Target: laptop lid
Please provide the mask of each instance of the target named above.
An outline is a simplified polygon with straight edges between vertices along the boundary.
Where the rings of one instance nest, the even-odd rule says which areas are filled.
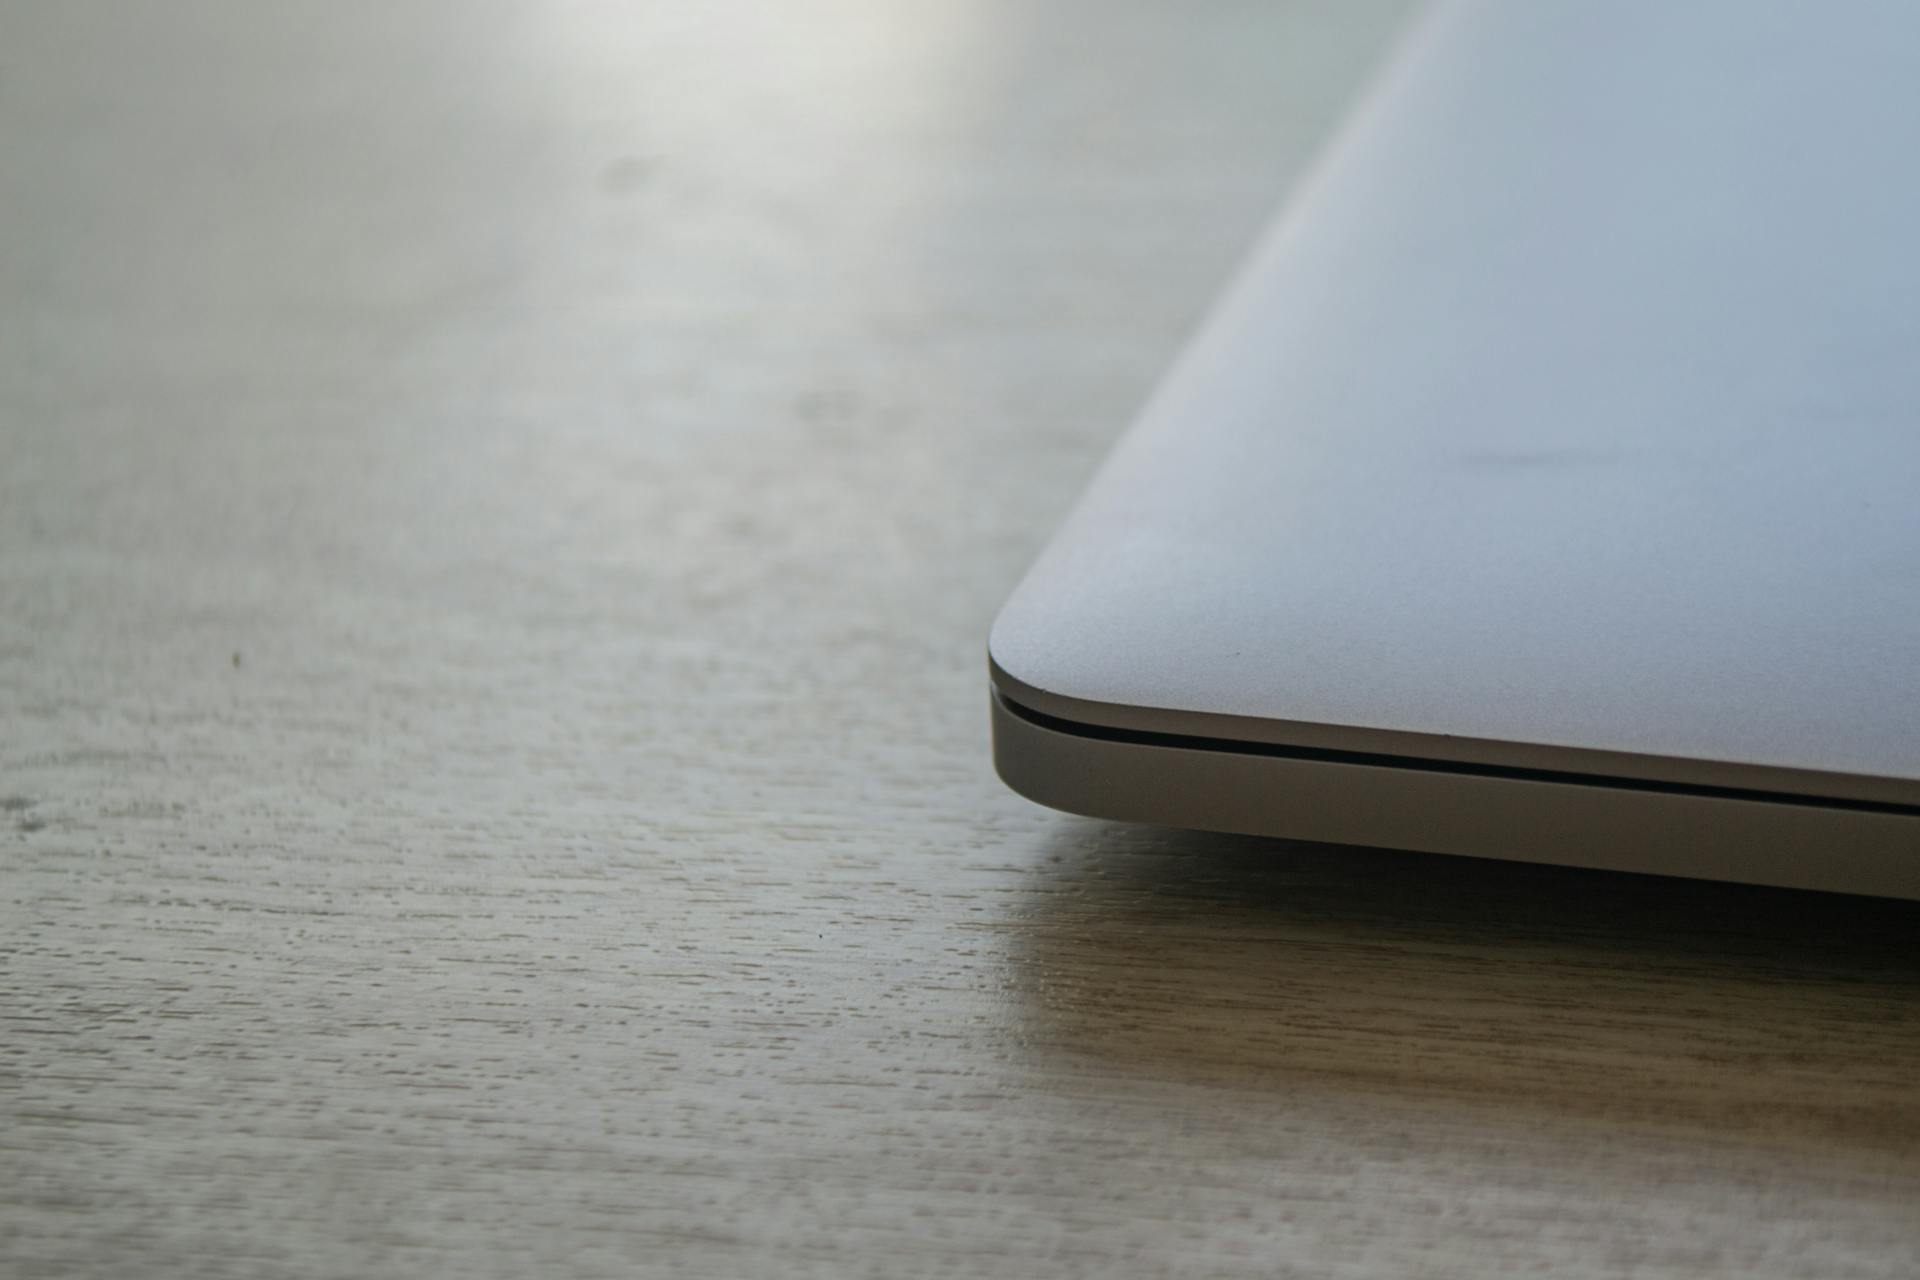
[[[1046,715],[1109,727],[1906,804],[1920,800],[1920,5],[1731,0],[1589,4],[1469,0],[1426,15],[995,623],[989,647],[1001,690]]]

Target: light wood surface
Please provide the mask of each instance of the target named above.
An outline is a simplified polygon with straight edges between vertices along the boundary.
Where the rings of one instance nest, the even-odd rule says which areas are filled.
[[[1037,810],[1003,790],[986,765],[983,634],[990,615],[1398,26],[1399,4],[958,3],[193,3],[0,6],[0,1274],[26,1276],[676,1275],[1911,1276],[1920,1266],[1920,908],[1910,905],[1107,826]]]

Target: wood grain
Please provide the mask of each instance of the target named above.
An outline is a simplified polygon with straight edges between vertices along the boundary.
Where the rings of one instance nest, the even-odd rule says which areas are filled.
[[[0,1270],[9,1276],[675,1275],[1910,1276],[1920,1260],[1920,909],[1910,905],[1107,826],[1039,811],[1003,791],[986,766],[982,639],[989,616],[1398,25],[1399,4],[868,4],[192,3],[0,7],[0,866]]]

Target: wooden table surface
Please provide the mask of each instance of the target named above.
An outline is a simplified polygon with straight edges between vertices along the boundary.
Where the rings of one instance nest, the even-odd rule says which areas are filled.
[[[983,635],[992,612],[1398,28],[1400,4],[963,0],[663,4],[177,2],[0,5],[0,1275],[29,1276],[769,1275],[1910,1276],[1920,1269],[1920,906],[1110,826],[1040,811],[1003,790],[986,763]]]

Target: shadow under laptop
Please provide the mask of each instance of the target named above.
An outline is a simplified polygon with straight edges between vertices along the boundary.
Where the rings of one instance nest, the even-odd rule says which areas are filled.
[[[1451,1100],[1494,1115],[1572,1113],[1591,1119],[1843,1146],[1920,1159],[1920,904],[1527,865],[1303,844],[1074,821],[1054,835],[1010,944],[1019,1019],[1028,1048],[1059,1067],[1249,1090]]]

